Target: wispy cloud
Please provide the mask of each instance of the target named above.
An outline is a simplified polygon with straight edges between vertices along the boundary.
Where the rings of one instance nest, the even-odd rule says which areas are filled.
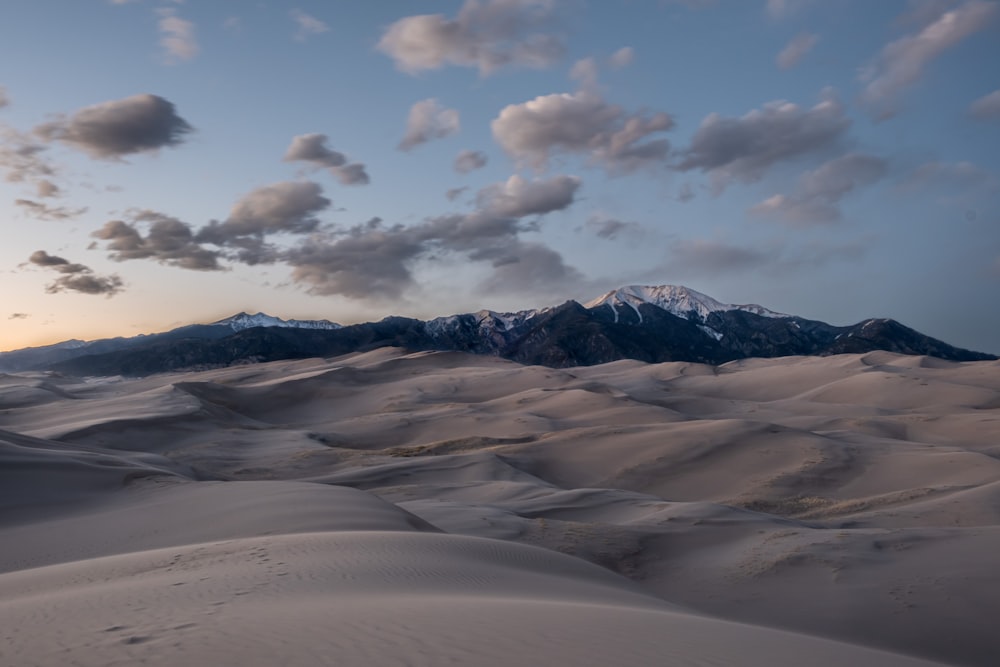
[[[1000,14],[1000,4],[983,0],[968,0],[956,8],[941,12],[936,19],[917,32],[905,36],[886,45],[875,60],[862,71],[862,79],[866,84],[861,96],[861,101],[872,116],[879,120],[891,117],[898,111],[898,97],[907,89],[921,80],[928,65],[947,51],[975,33],[984,29]]]
[[[789,43],[776,57],[776,64],[782,69],[789,69],[797,65],[815,46],[819,40],[819,36],[812,33],[802,32],[792,39]]]
[[[174,8],[160,8],[155,11],[159,17],[158,28],[160,35],[160,44],[164,51],[166,63],[174,63],[191,60],[199,53],[199,47],[195,35],[195,26],[193,22],[180,18]]]
[[[310,37],[324,33],[330,30],[329,26],[321,20],[297,8],[290,11],[290,15],[297,27],[294,37],[295,41],[305,41]]]

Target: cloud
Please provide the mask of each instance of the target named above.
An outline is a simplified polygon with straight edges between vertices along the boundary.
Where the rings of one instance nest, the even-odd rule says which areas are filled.
[[[512,175],[506,182],[495,184],[481,190],[477,197],[477,202],[481,209],[502,217],[519,218],[532,215],[541,215],[566,208],[573,202],[581,181],[578,177],[562,175],[543,180],[538,179],[529,181],[518,175]]]
[[[0,108],[3,108],[9,105],[10,101],[5,88],[6,87],[0,86]]]
[[[18,183],[54,175],[56,170],[50,162],[43,155],[47,148],[44,144],[34,141],[27,135],[15,129],[4,125],[0,125],[0,170],[5,171],[5,181]]]
[[[532,243],[516,240],[492,257],[493,272],[479,284],[477,291],[493,294],[498,293],[509,293],[520,294],[528,292],[536,297],[555,296],[563,296],[567,288],[571,286],[578,287],[586,279],[578,270],[566,264],[561,255],[553,249],[540,243]]]
[[[576,61],[570,70],[569,75],[572,80],[578,81],[583,89],[588,90],[595,90],[598,83],[598,66],[596,61],[593,57],[589,57]]]
[[[456,172],[465,174],[483,167],[487,164],[488,160],[486,154],[480,151],[464,150],[458,154],[454,160],[453,167]]]
[[[114,160],[133,153],[155,151],[161,148],[179,145],[193,129],[184,119],[177,115],[174,105],[164,98],[150,94],[142,94],[107,102],[81,109],[68,118],[64,118],[36,127],[36,133],[48,141],[59,140],[83,151],[96,158]]]
[[[376,299],[397,298],[413,281],[410,264],[426,250],[420,238],[400,227],[383,228],[380,223],[353,227],[343,236],[333,241],[322,238],[314,238],[287,251],[283,260],[292,267],[292,281],[308,286],[310,293],[321,295],[338,294],[357,299]]]
[[[772,19],[778,20],[787,18],[798,11],[806,5],[809,0],[767,0],[765,6],[765,10]]]
[[[978,120],[989,121],[1000,121],[1000,90],[996,90],[978,99],[972,103],[969,109],[970,115]]]
[[[316,183],[309,181],[291,181],[262,186],[245,195],[234,204],[227,219],[222,222],[212,221],[197,233],[196,240],[201,243],[210,243],[220,246],[242,247],[258,252],[262,249],[258,242],[266,235],[286,233],[303,234],[315,231],[319,224],[316,214],[328,208],[332,202],[322,195],[322,188]],[[242,260],[252,264],[247,256]]]
[[[17,312],[16,313],[12,313],[8,316],[8,320],[24,319],[28,319],[31,315],[27,313],[23,313]]]
[[[442,138],[458,132],[460,128],[460,119],[458,110],[445,108],[435,99],[426,99],[413,104],[408,115],[405,135],[398,145],[399,150],[408,151],[419,145],[438,138]]]
[[[158,28],[161,35],[160,44],[164,50],[166,62],[171,63],[191,60],[198,54],[199,48],[195,36],[195,27],[193,23],[177,16],[175,8],[161,8],[156,10],[156,14],[160,17],[158,23]]]
[[[328,138],[325,134],[314,133],[295,136],[282,159],[287,162],[306,162],[317,168],[325,168],[341,183],[345,185],[364,185],[369,183],[370,179],[366,171],[365,165],[360,163],[349,163],[347,158],[344,154],[330,148],[326,144]]]
[[[548,32],[554,21],[555,1],[551,0],[467,0],[453,20],[440,14],[408,16],[395,22],[386,29],[377,46],[383,52],[393,59],[398,69],[411,74],[451,65],[477,68],[481,75],[486,76],[505,66],[520,66],[538,68],[549,66],[561,57],[565,49],[562,39]]]
[[[819,36],[813,33],[802,32],[792,39],[788,44],[776,57],[776,64],[782,69],[790,69],[799,63],[805,55],[811,51],[819,41]]]
[[[590,217],[585,224],[585,228],[598,237],[607,240],[614,240],[623,235],[637,235],[641,233],[642,229],[641,225],[635,222],[628,222],[595,214]]]
[[[851,153],[829,161],[814,170],[805,172],[800,178],[797,192],[790,196],[777,194],[749,208],[751,214],[776,218],[796,226],[807,226],[834,222],[841,219],[841,213],[838,205],[841,199],[854,190],[871,185],[885,177],[888,171],[888,165],[884,159],[875,156],[858,153]]]
[[[714,112],[703,120],[676,168],[682,171],[699,170],[712,175],[717,192],[734,180],[746,183],[756,182],[775,164],[831,147],[843,136],[851,123],[842,105],[834,99],[829,98],[808,109],[786,101],[771,102],[738,118],[728,118]]]
[[[46,220],[62,220],[74,218],[86,212],[87,208],[72,209],[64,207],[51,207],[41,202],[25,199],[16,199],[14,203],[22,209],[24,213],[37,219]]]
[[[46,179],[41,179],[36,184],[36,195],[41,198],[46,198],[58,196],[60,192],[60,188],[50,180]]]
[[[676,196],[676,200],[682,203],[686,203],[694,199],[696,195],[692,186],[688,183],[683,183],[679,188]]]
[[[448,189],[445,194],[446,198],[450,201],[454,201],[466,191],[468,190],[468,186],[459,187]]]
[[[634,61],[635,53],[634,49],[631,47],[623,47],[615,52],[610,58],[609,61],[612,66],[616,68],[622,68],[628,66]]]
[[[357,299],[396,299],[415,284],[413,271],[419,261],[457,254],[475,262],[489,262],[495,276],[512,274],[511,265],[519,262],[523,275],[510,278],[508,285],[522,285],[531,279],[577,276],[562,261],[558,254],[537,244],[526,244],[518,237],[521,232],[537,229],[537,222],[522,223],[522,218],[539,216],[566,208],[572,204],[580,180],[570,176],[557,176],[549,179],[529,181],[515,175],[506,181],[489,186],[477,193],[475,209],[469,212],[428,218],[415,225],[387,226],[376,220],[330,235],[315,235],[284,253],[281,260],[292,267],[292,280],[305,286],[311,293],[323,295],[338,294]],[[543,260],[553,264],[547,269],[540,264]]]
[[[930,161],[919,165],[903,178],[898,187],[905,191],[947,190],[952,196],[960,199],[973,196],[978,193],[992,195],[1000,194],[1000,175],[994,172],[967,161],[953,162]]]
[[[94,275],[92,269],[84,265],[70,262],[64,258],[52,255],[43,250],[33,252],[29,258],[29,262],[38,266],[52,270],[62,274],[51,283],[46,286],[46,292],[53,293],[72,291],[88,294],[101,294],[111,297],[123,290],[123,282],[119,276],[115,274],[104,276]]]
[[[617,106],[609,104],[596,92],[582,91],[574,94],[554,94],[538,97],[530,101],[505,107],[491,124],[494,138],[507,154],[518,161],[539,168],[545,167],[550,159],[557,154],[577,154],[586,156],[590,162],[601,166],[611,172],[627,172],[664,163],[669,151],[669,142],[664,138],[650,139],[652,135],[672,129],[674,122],[668,114],[661,112],[649,114],[638,113],[630,114]]]
[[[859,260],[866,252],[867,240],[844,243],[833,243],[817,242],[791,247],[782,242],[771,242],[759,247],[731,243],[715,239],[696,238],[677,240],[668,247],[666,262],[648,273],[649,279],[661,279],[664,273],[681,277],[717,277],[723,274],[765,273],[778,276],[785,276],[804,271],[810,271],[833,262]]]
[[[289,14],[297,26],[297,30],[294,36],[295,41],[304,41],[312,36],[324,33],[329,31],[328,25],[322,21],[298,9],[292,9]]]
[[[222,270],[219,260],[221,252],[206,249],[196,242],[191,227],[184,222],[154,211],[144,210],[133,214],[131,224],[121,220],[111,220],[91,235],[95,238],[109,242],[106,247],[111,258],[118,262],[150,258],[164,264],[191,270]],[[144,237],[137,226],[142,223],[149,223],[148,232]]]
[[[922,78],[925,68],[948,49],[956,45],[974,33],[983,29],[995,18],[999,11],[997,3],[983,0],[968,0],[955,9],[943,12],[932,22],[916,33],[905,36],[886,45],[876,59],[862,72],[862,80],[867,83],[861,95],[861,102],[876,119],[886,119],[897,112],[897,99],[903,91],[915,84]]]

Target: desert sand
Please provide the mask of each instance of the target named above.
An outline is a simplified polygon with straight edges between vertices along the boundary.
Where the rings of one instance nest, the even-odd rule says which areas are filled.
[[[46,373],[0,376],[0,664],[7,665],[714,665],[996,665],[1000,651],[1000,362],[954,363],[887,353],[743,361],[718,366],[629,362],[559,370],[455,353],[415,353],[384,349],[340,358],[281,362],[144,378],[71,378]]]

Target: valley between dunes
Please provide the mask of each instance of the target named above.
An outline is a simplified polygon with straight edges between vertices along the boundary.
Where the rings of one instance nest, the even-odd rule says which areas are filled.
[[[384,349],[339,358],[290,361],[142,378],[72,378],[39,373],[0,377],[0,665],[694,665],[995,665],[1000,649],[1000,361],[956,363],[887,353],[749,360],[720,365],[625,362],[558,370],[463,354]]]

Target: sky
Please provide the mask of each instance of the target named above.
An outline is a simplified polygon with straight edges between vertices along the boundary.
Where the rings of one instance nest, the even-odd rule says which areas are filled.
[[[349,324],[396,315],[425,318],[486,309],[506,311],[583,301],[628,284],[684,284],[728,303],[747,303],[839,325],[885,316],[958,346],[1000,354],[1000,4],[995,0],[519,0],[411,1],[5,0],[0,6],[0,349],[159,331],[247,311]]]

